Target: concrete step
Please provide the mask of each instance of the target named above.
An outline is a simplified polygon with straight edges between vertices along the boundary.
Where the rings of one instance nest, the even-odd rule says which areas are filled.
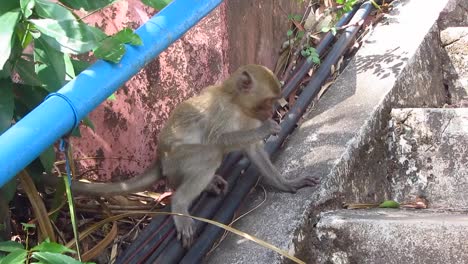
[[[319,250],[318,263],[356,263],[415,264],[419,263],[432,264],[451,263],[449,264],[468,263],[468,213],[448,213],[423,210],[374,209],[368,210],[342,210],[323,213],[316,229],[318,242],[316,246]]]
[[[451,103],[456,106],[468,106],[468,27],[461,27],[450,27],[441,31],[441,43],[447,54],[447,56],[443,56],[443,61],[442,59],[444,73],[444,77],[447,81],[446,84],[451,97]]]
[[[393,109],[391,113],[392,119],[390,123],[390,134],[387,141],[390,151],[390,165],[395,169],[391,172],[392,188],[392,197],[399,202],[411,201],[418,197],[425,197],[429,202],[429,208],[468,208],[468,108],[407,108],[405,109]]]

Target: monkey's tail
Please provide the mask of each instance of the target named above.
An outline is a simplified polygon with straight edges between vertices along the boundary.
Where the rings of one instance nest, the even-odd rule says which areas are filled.
[[[135,192],[142,191],[149,187],[153,184],[158,180],[162,178],[162,172],[159,160],[152,166],[143,173],[132,178],[121,182],[97,183],[88,183],[77,181],[73,181],[71,185],[72,191],[76,194],[84,194],[96,196],[103,196],[120,195]],[[42,176],[45,184],[53,186],[57,185],[59,178],[52,175],[47,174]]]

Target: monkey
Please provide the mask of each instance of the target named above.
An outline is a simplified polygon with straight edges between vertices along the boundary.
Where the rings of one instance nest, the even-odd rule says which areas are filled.
[[[276,76],[267,68],[261,65],[249,64],[241,67],[222,83],[205,88],[200,94],[181,103],[173,110],[158,136],[157,161],[141,175],[122,182],[112,183],[94,183],[72,182],[73,193],[106,196],[140,191],[150,186],[158,179],[166,177],[170,187],[175,189],[172,199],[171,212],[189,215],[188,209],[193,201],[205,190],[218,194],[226,194],[227,182],[220,176],[215,173],[227,153],[234,151],[243,151],[263,176],[268,179],[271,185],[281,191],[294,192],[303,187],[319,184],[318,178],[309,176],[295,179],[287,179],[281,176],[264,149],[263,139],[271,135],[279,133],[281,128],[279,124],[272,120],[275,102],[280,98],[281,85]],[[194,236],[194,222],[192,218],[174,215],[173,218],[177,232],[177,237],[186,249],[192,244]]]

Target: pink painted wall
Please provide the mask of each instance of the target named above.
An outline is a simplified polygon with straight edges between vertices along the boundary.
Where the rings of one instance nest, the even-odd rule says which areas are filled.
[[[157,135],[172,109],[181,101],[196,94],[204,87],[222,81],[231,72],[241,65],[251,63],[262,64],[273,69],[280,45],[285,39],[289,25],[287,14],[304,10],[304,6],[299,6],[298,1],[288,0],[227,0],[222,4],[164,52],[118,90],[115,101],[106,101],[90,114],[96,128],[95,132],[86,127],[82,129],[82,138],[73,140],[75,158],[96,157],[100,159],[87,159],[80,161],[80,175],[93,180],[98,178],[104,180],[138,174],[148,167],[156,157]],[[155,11],[141,4],[140,0],[129,0],[118,2],[102,11],[88,17],[86,21],[95,25],[112,34],[125,27],[137,28],[155,14]]]
[[[224,7],[221,5],[153,61],[117,91],[115,101],[105,101],[89,115],[96,126],[95,132],[88,128],[82,128],[82,138],[73,140],[75,158],[92,157],[100,157],[100,159],[87,159],[80,162],[80,173],[87,172],[83,175],[92,179],[99,178],[103,180],[121,176],[132,175],[142,172],[156,158],[157,135],[172,109],[181,101],[199,92],[202,88],[222,80],[227,74],[228,64],[225,59],[225,52],[227,48]],[[152,9],[144,6],[140,0],[129,0],[119,2],[98,13],[89,16],[85,21],[101,28],[108,34],[112,34],[125,27],[130,27],[134,29],[145,22],[156,12]]]

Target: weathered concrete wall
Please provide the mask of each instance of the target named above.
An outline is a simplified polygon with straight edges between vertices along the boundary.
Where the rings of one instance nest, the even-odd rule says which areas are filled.
[[[273,67],[277,54],[277,49],[285,36],[288,27],[287,14],[300,10],[301,5],[294,1],[286,0],[265,0],[249,1],[227,0],[210,14],[124,85],[116,94],[117,100],[104,102],[89,115],[97,128],[95,132],[87,128],[82,129],[83,138],[73,140],[75,157],[99,157],[81,161],[83,172],[91,172],[87,176],[97,176],[103,180],[122,175],[132,175],[142,172],[156,158],[157,135],[172,109],[180,102],[198,93],[202,88],[221,81],[241,64],[258,63]],[[125,27],[136,28],[156,13],[153,9],[146,7],[138,0],[129,0],[119,2],[98,13],[89,16],[86,20],[112,34]]]
[[[411,263],[438,264],[442,263],[461,264],[467,262],[468,254],[467,240],[468,214],[459,213],[448,215],[439,212],[402,210],[398,211],[391,209],[377,209],[375,210],[342,210],[334,212],[328,212],[321,215],[321,220],[316,229],[316,233],[320,240],[319,247],[323,250],[319,250],[319,256],[313,263],[353,264],[358,263],[377,263],[394,264]]]
[[[468,182],[468,108],[450,109],[432,109],[410,108],[408,109],[392,109],[392,130],[389,142],[392,155],[390,161],[396,164],[396,169],[392,174],[392,186],[393,198],[400,202],[406,202],[413,201],[415,197],[425,197],[428,201],[431,208],[468,208],[468,193],[466,189]]]
[[[451,0],[441,13],[440,18],[438,21],[438,24],[441,29],[445,29],[449,27],[453,27],[455,26],[460,27],[464,27],[468,26],[468,18],[467,14],[468,10],[468,1],[464,0]]]
[[[445,81],[450,97],[450,104],[463,104],[465,100],[468,103],[468,26],[466,27],[450,27],[440,32],[442,44],[447,54],[443,57],[444,75]],[[468,9],[465,13],[468,18]]]
[[[443,66],[441,62],[443,57],[444,51],[441,46],[439,35],[439,27],[434,23],[416,52],[415,56],[410,59],[409,63],[413,67],[406,67],[402,72],[395,86],[395,91],[392,95],[393,107],[439,107],[448,102],[447,94],[444,88]],[[399,67],[399,65],[395,65],[392,67]]]

